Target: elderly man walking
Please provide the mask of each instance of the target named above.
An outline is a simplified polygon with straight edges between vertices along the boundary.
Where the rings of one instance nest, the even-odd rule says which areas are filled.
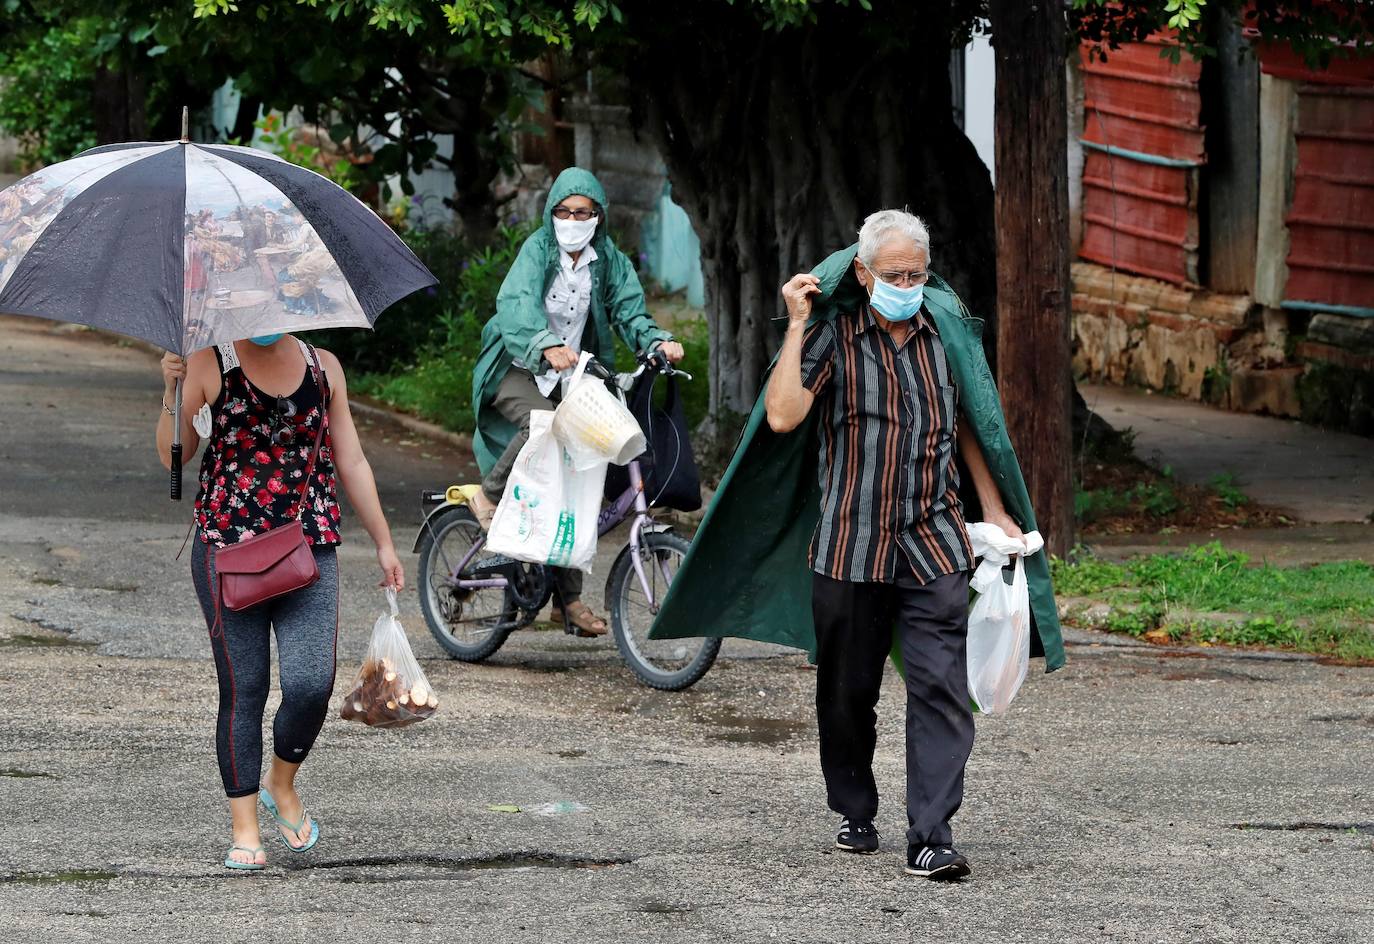
[[[860,230],[855,272],[869,299],[808,331],[812,295],[820,292],[817,276],[799,273],[782,288],[789,316],[787,335],[764,402],[772,429],[790,433],[815,408],[820,408],[822,511],[809,556],[814,575],[812,602],[818,648],[817,707],[821,760],[830,808],[843,817],[836,845],[847,852],[877,853],[880,839],[873,823],[879,800],[871,766],[877,737],[875,707],[895,620],[906,676],[908,873],[952,879],[969,873],[969,862],[953,848],[950,820],[962,802],[964,768],[975,739],[965,665],[969,573],[974,563],[958,492],[957,448],[970,471],[987,519],[1015,537],[1022,533],[1005,512],[976,441],[958,421],[958,400],[938,332],[921,309],[929,262],[929,237],[922,221],[907,212],[889,209],[869,216]]]
[[[786,337],[763,396],[651,634],[656,639],[695,635],[736,635],[807,647],[817,660],[816,711],[828,806],[842,818],[835,846],[853,853],[878,852],[878,792],[873,771],[879,689],[888,652],[900,653],[906,685],[906,872],[933,879],[957,879],[970,873],[970,864],[954,847],[951,820],[962,803],[965,766],[974,741],[966,662],[969,572],[975,564],[965,525],[967,511],[1017,537],[1035,525],[1025,487],[1011,450],[979,338],[981,328],[944,283],[929,273],[930,237],[917,216],[886,209],[864,220],[857,246],[834,255],[811,273],[795,275],[782,289],[789,316]],[[1033,558],[1026,562],[1037,634],[1032,647],[1056,669],[1064,660],[1048,572]],[[803,555],[809,564],[809,589],[798,579]],[[809,597],[809,613],[794,601]]]

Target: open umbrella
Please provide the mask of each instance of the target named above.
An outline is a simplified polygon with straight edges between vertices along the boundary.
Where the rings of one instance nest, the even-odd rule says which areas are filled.
[[[336,327],[371,327],[380,313],[400,298],[438,282],[397,235],[364,204],[325,177],[254,148],[191,143],[183,132],[182,141],[129,143],[99,147],[25,177],[0,193],[0,312],[80,323],[139,338],[185,356],[205,347],[266,334]],[[181,445],[181,386],[177,387],[172,454],[172,499],[180,499]]]

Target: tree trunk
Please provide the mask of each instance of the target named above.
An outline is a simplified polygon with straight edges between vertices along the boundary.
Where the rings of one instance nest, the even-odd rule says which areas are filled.
[[[687,209],[701,243],[711,352],[711,415],[718,423],[750,410],[782,335],[780,286],[794,273],[809,270],[830,253],[853,243],[864,216],[884,207],[907,207],[925,219],[932,234],[932,267],[960,290],[971,310],[991,318],[994,283],[991,182],[971,143],[954,122],[948,69],[952,31],[941,3],[915,10],[894,0],[865,11],[858,5],[816,5],[816,22],[780,31],[761,28],[751,3],[692,5],[693,14],[654,17],[651,4],[629,16],[632,22],[651,24],[621,64],[636,94],[635,117],[663,154],[676,198]]]
[[[115,70],[101,65],[96,71],[92,85],[92,115],[97,144],[105,144],[148,139],[148,125],[145,112],[147,92],[146,81],[141,74],[127,70]]]
[[[500,118],[510,92],[507,77],[498,71],[487,72],[477,69],[460,70],[450,78],[447,107],[452,124],[454,147],[451,168],[455,181],[453,208],[458,215],[465,235],[475,243],[481,243],[490,237],[500,220],[492,186],[500,171],[506,143],[501,140]]]
[[[1045,0],[990,0],[996,62],[996,227],[998,323],[998,379],[1011,440],[1021,461],[1041,531],[1051,552],[1062,556],[1074,545],[1071,418],[1072,391],[1069,306],[1069,247],[1066,145],[1065,15],[1062,3]]]

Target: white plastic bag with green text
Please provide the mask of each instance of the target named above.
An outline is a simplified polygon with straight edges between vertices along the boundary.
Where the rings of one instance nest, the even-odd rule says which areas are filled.
[[[606,461],[578,471],[569,453],[552,433],[553,411],[535,410],[530,413],[530,438],[517,457],[489,530],[486,547],[492,552],[527,562],[591,571],[597,547],[599,514],[607,466]]]

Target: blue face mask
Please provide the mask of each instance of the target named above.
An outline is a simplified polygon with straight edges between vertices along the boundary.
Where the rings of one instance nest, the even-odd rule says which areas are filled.
[[[252,343],[265,347],[271,345],[284,336],[284,333],[277,333],[266,335],[253,337],[249,339]]]
[[[873,289],[870,299],[870,305],[889,321],[896,322],[908,321],[915,316],[922,304],[924,285],[919,285],[908,288],[900,288],[883,281],[873,275]]]

